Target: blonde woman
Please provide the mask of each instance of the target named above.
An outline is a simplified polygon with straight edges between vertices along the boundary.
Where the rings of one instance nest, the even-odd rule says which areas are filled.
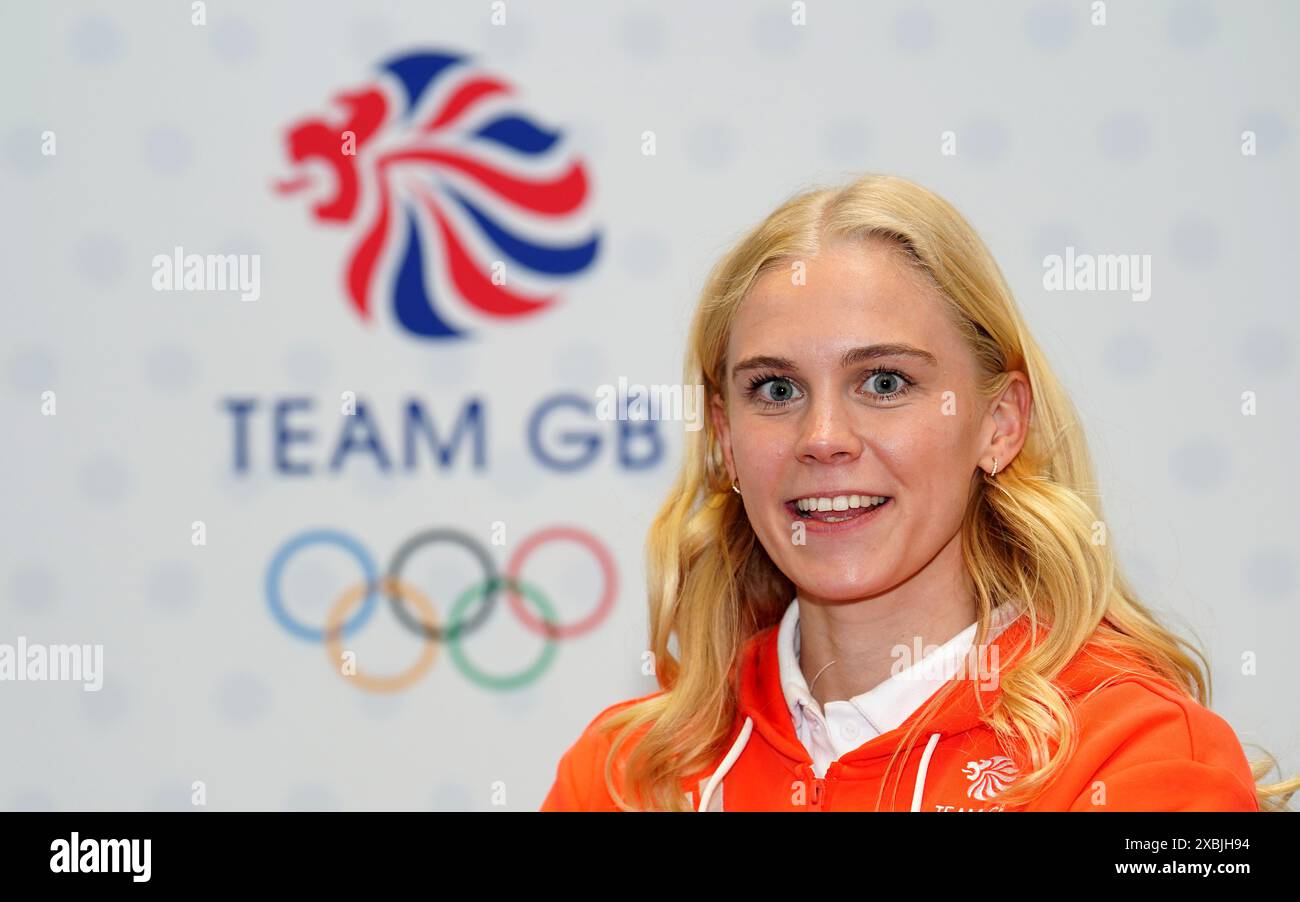
[[[684,382],[704,385],[712,406],[707,428],[687,433],[683,467],[649,534],[650,631],[660,691],[601,711],[563,757],[543,810],[1252,810],[1282,808],[1300,780],[1257,786],[1269,765],[1251,766],[1229,724],[1209,710],[1205,656],[1160,624],[1135,595],[1115,564],[1078,415],[1031,335],[993,258],[971,227],[944,199],[903,178],[869,175],[843,187],[808,191],[782,204],[719,261],[708,278],[692,327]]]

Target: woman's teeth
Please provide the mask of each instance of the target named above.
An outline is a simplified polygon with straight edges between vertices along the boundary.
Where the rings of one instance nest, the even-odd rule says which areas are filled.
[[[800,498],[794,502],[798,516],[805,519],[813,519],[828,523],[837,523],[863,516],[871,509],[879,507],[890,500],[890,496],[842,495],[840,496]],[[831,511],[845,511],[844,516],[834,516]]]
[[[798,499],[795,503],[798,510],[805,513],[816,511],[841,511],[875,506],[883,503],[888,500],[887,496],[855,495],[824,497],[813,497]]]

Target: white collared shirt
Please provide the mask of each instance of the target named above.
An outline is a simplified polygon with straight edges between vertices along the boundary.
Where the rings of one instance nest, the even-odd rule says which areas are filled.
[[[797,596],[788,607],[778,629],[778,659],[783,691],[798,736],[811,756],[816,777],[823,777],[831,762],[882,734],[898,727],[960,669],[963,659],[971,649],[978,622],[972,624],[945,643],[869,690],[848,700],[829,700],[824,710],[811,693],[799,663],[800,646],[799,605]],[[996,609],[990,640],[1012,620],[1016,609],[1010,603]]]

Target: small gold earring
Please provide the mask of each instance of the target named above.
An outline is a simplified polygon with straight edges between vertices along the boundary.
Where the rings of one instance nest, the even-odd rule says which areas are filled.
[[[735,493],[739,495],[741,491],[738,486],[738,480],[733,480],[732,484],[732,488]]]
[[[993,460],[993,467],[990,473],[990,478],[995,477],[997,472],[998,466],[998,461],[996,457]]]

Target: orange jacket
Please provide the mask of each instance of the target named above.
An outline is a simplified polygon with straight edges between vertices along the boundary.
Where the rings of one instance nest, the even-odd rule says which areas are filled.
[[[1055,680],[1073,703],[1078,730],[1076,750],[1055,779],[1028,804],[1004,809],[996,796],[1029,767],[1007,755],[990,728],[979,721],[980,701],[986,710],[1000,690],[978,679],[955,678],[963,683],[925,724],[908,753],[895,760],[880,802],[880,810],[947,811],[1042,810],[1059,811],[1259,811],[1251,772],[1241,745],[1228,723],[1140,664],[1126,662],[1138,675],[1119,672],[1115,655],[1090,642]],[[752,636],[741,656],[738,712],[728,753],[706,771],[683,780],[683,790],[695,808],[708,793],[708,810],[875,810],[887,764],[921,711],[832,763],[823,778],[815,777],[810,757],[797,736],[780,683],[775,625]],[[612,735],[599,733],[595,726],[606,715],[643,699],[631,699],[602,710],[564,755],[541,810],[618,811],[605,785],[604,767]],[[992,641],[1003,672],[1029,635],[1029,619],[1022,615]],[[624,744],[614,771],[617,781],[632,742]],[[1039,642],[1047,633],[1040,624]]]

